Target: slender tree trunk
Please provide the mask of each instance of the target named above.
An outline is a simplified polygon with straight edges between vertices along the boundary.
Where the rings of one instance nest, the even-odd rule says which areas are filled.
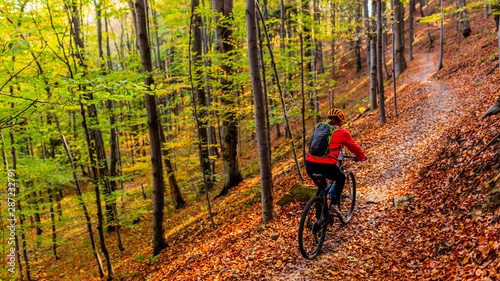
[[[335,56],[336,34],[335,30],[336,26],[336,3],[332,0],[332,41],[331,45],[332,53],[332,76],[331,97],[331,101],[330,108],[336,107],[335,106],[335,97],[334,86],[333,86],[335,82]],[[303,68],[303,62],[301,62],[301,67]],[[300,79],[303,80],[303,75],[304,74],[301,74],[302,78]],[[301,52],[302,54],[303,45],[301,48]],[[302,90],[304,96],[304,91],[302,88]],[[301,72],[304,73],[302,68]],[[302,43],[302,37],[300,40],[301,40]]]
[[[206,95],[202,80],[204,75],[202,67],[203,65],[203,61],[201,55],[203,54],[202,43],[202,35],[203,23],[201,15],[195,11],[199,5],[199,0],[193,0],[192,4],[194,13],[192,17],[193,17],[192,27],[193,31],[193,53],[192,58],[194,67],[195,79],[193,80],[194,84],[195,101],[192,101],[198,105],[198,115],[204,117],[209,113],[205,108],[207,101]],[[212,189],[213,185],[212,175],[210,166],[208,144],[208,136],[207,123],[205,118],[198,119],[198,133],[200,145],[200,149],[199,154],[201,158],[201,172],[204,173],[207,180],[205,188]]]
[[[22,213],[22,209],[21,200],[16,200],[16,208],[19,213],[19,226],[21,231],[22,253],[26,268],[26,276],[28,280],[32,280],[31,278],[30,265],[27,253],[27,246],[24,228],[24,214]],[[8,169],[9,174],[13,173],[14,182],[15,188],[15,196],[20,198],[20,191],[17,172],[17,158],[13,130],[9,131],[11,145],[12,163],[12,170]],[[22,268],[19,247],[19,241],[18,236],[16,231],[15,241],[18,254],[18,262],[20,267],[19,269],[21,273],[21,280],[22,278]],[[10,87],[11,95],[13,92],[13,86]],[[10,106],[14,107],[13,102]],[[13,177],[9,176],[9,180]],[[9,187],[11,186],[9,183]]]
[[[89,155],[89,159],[92,172],[93,176],[91,182],[94,187],[94,191],[96,196],[97,216],[97,228],[99,236],[100,247],[106,261],[108,273],[108,279],[111,280],[114,275],[114,271],[112,265],[110,256],[105,243],[104,228],[104,218],[102,208],[100,192],[98,176],[98,171],[95,158],[94,153],[93,145],[91,144],[90,133],[87,126],[85,109],[82,103],[80,101],[81,113],[83,118],[82,121],[82,126],[84,129],[87,144]]]
[[[116,184],[117,170],[118,155],[117,154],[118,149],[117,148],[117,139],[116,120],[116,116],[114,112],[114,100],[108,100],[106,101],[109,116],[110,128],[110,179],[111,191],[114,192],[117,190]]]
[[[363,7],[364,23],[364,27],[366,31],[366,50],[367,66],[368,72],[370,69],[370,61],[371,63],[370,54],[370,36],[368,35],[371,30],[370,25],[369,13],[368,8],[368,0],[363,0]]]
[[[234,48],[232,41],[233,37],[232,23],[228,26],[226,22],[223,26],[219,22],[221,15],[227,20],[232,20],[233,16],[233,0],[215,0],[213,3],[213,8],[218,14],[215,19],[216,27],[217,49],[218,53],[223,54],[227,57],[226,62],[221,65],[222,73],[226,74],[221,79],[221,89],[222,91],[221,104],[228,109],[223,111],[222,130],[222,139],[225,182],[222,190],[218,196],[226,195],[231,187],[235,186],[243,180],[240,170],[237,154],[238,134],[238,122],[236,114],[237,106],[234,95],[234,86],[233,81],[224,77],[230,77],[235,72],[230,62],[232,58],[231,52]]]
[[[395,23],[393,32],[395,33],[395,41],[396,55],[393,59],[393,63],[395,64],[395,71],[396,77],[400,75],[406,68],[406,64],[404,54],[404,47],[403,42],[404,40],[402,27],[404,26],[401,24],[403,16],[402,13],[402,5],[401,0],[393,0],[394,4],[395,16],[396,23]]]
[[[93,253],[96,260],[100,276],[102,279],[104,276],[104,272],[102,262],[100,257],[97,251],[96,243],[95,242],[94,237],[90,215],[86,206],[82,198],[83,194],[80,186],[76,172],[76,167],[73,160],[65,137],[62,133],[57,117],[55,117],[56,122],[58,130],[60,134],[60,138],[66,153],[68,161],[72,168],[73,180],[75,184],[75,188],[77,195],[78,204],[82,207],[86,221],[87,230],[89,235],[89,237],[91,244]]]
[[[34,222],[36,231],[36,235],[39,236],[42,234],[41,224],[39,203],[36,192],[30,192],[31,196],[32,202],[34,206]]]
[[[355,34],[358,38],[355,42],[355,46],[356,66],[356,71],[358,72],[360,71],[362,67],[361,62],[361,34],[360,36],[361,30],[361,23],[362,19],[361,6],[360,4],[356,2],[355,15],[356,21]]]
[[[153,235],[152,239],[153,245],[153,256],[158,255],[161,251],[167,247],[164,230],[164,184],[162,160],[161,135],[159,131],[160,127],[158,123],[159,118],[155,95],[145,94],[145,101],[147,112],[147,119],[150,145],[153,180]],[[144,79],[144,83],[148,90],[150,87],[154,82],[153,78],[149,74],[152,70],[152,65],[147,28],[147,16],[143,0],[135,0],[135,7],[137,23],[137,43],[139,47],[141,60],[142,70],[143,73],[148,73]]]
[[[393,91],[394,95],[393,99],[394,101],[395,117],[399,116],[398,115],[397,110],[397,100],[396,81],[395,69],[395,65],[393,62],[392,67],[393,85]],[[396,54],[395,45],[395,34],[396,33],[392,32],[392,54],[394,58]],[[392,24],[392,28],[394,31],[395,22],[394,24],[394,20]],[[422,1],[424,0],[420,0]]]
[[[443,28],[444,17],[443,8],[443,0],[441,0],[441,14],[440,33],[440,46],[439,59],[438,70],[441,70],[443,67]]]
[[[301,84],[302,105],[301,109],[302,117],[302,143],[303,163],[305,167],[306,161],[306,156],[307,158],[306,151],[306,137],[305,116],[305,109],[306,111],[305,103],[304,78],[303,73],[304,75],[304,71],[303,44],[303,40],[302,35],[298,35],[300,36],[300,58],[301,58],[300,62]]]
[[[412,47],[414,39],[414,20],[415,4],[415,0],[410,0],[409,7],[410,5],[409,14],[409,61],[412,61],[413,59],[413,47]]]
[[[153,18],[153,24],[155,39],[156,58],[157,66],[159,70],[163,70],[164,68],[163,63],[161,58],[160,41],[159,35],[158,33],[159,27],[157,18],[157,14],[156,10],[152,7],[151,9]]]
[[[248,57],[252,84],[252,89],[254,98],[255,118],[258,146],[260,165],[261,189],[262,211],[264,224],[274,217],[273,199],[272,192],[272,179],[271,166],[269,152],[269,146],[265,121],[265,102],[260,75],[258,59],[257,31],[256,0],[247,0],[246,16],[247,22]]]
[[[286,113],[287,111],[285,100],[281,86],[273,54],[270,43],[271,41],[269,36],[259,8],[257,7],[257,11],[259,15],[267,41],[267,46],[270,56],[273,69],[275,75],[274,76],[276,80],[276,84],[278,88],[278,91],[282,107],[282,110],[285,122],[285,130],[291,135],[290,125],[288,117]],[[294,143],[293,138],[290,138],[290,145],[291,145],[295,163],[296,165],[297,172],[302,182],[304,180],[300,168]]]
[[[52,248],[55,260],[59,260],[60,259],[57,254],[57,236],[55,218],[55,214],[53,206],[53,198],[54,192],[52,188],[48,187],[47,191],[50,205],[51,229],[52,227]],[[49,157],[54,160],[55,160],[55,143],[54,139],[50,138],[50,150]],[[52,124],[51,117],[51,115],[47,115],[47,122],[49,126]],[[48,186],[51,186],[51,183],[48,183]]]
[[[463,11],[461,12],[462,16],[462,22],[463,28],[462,33],[465,39],[466,38],[471,34],[471,29],[468,17],[468,12],[466,6],[466,0],[458,0]]]
[[[380,119],[381,125],[384,125],[386,121],[385,110],[385,106],[384,87],[383,83],[382,60],[383,60],[382,55],[383,50],[382,47],[383,32],[382,11],[382,0],[377,0],[378,5],[377,10],[377,74],[378,82],[377,80],[378,89],[379,107]]]
[[[258,25],[257,23],[257,30],[259,42],[259,54],[261,66],[263,82],[263,90],[265,101],[265,110],[267,134],[268,141],[269,147],[268,146],[269,161],[272,165],[272,159],[271,154],[272,156],[271,145],[272,145],[271,140],[270,131],[271,133],[270,126],[270,120],[268,100],[267,87],[267,80],[266,73],[265,68],[266,70],[266,65],[264,59],[263,42],[262,38],[262,34],[259,23]]]
[[[160,126],[160,136],[163,149],[162,148],[163,156],[163,160],[167,173],[167,177],[169,182],[171,198],[175,209],[181,209],[185,207],[186,203],[183,197],[176,179],[173,166],[170,160],[170,153],[169,149],[165,147],[166,145],[166,140],[161,119],[158,122]]]
[[[427,26],[427,33],[429,40],[429,44],[431,48],[433,43],[433,38],[431,37],[430,30],[430,24],[428,21]],[[429,0],[426,0],[426,16],[428,17],[430,15],[429,12]],[[397,0],[392,0],[395,1]],[[397,37],[396,40],[397,42]],[[396,72],[397,74],[397,71]]]
[[[377,51],[376,44],[377,40],[375,18],[376,14],[375,13],[377,9],[377,4],[376,0],[371,0],[372,15],[371,20],[372,20],[371,27],[369,35],[370,39],[370,75],[369,73],[370,79],[370,111],[374,111],[378,107],[377,102]]]

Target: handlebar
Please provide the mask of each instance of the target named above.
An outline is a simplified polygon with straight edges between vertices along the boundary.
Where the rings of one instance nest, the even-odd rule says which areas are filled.
[[[355,160],[353,161],[358,162],[359,161],[356,157],[352,156],[348,156],[344,155],[343,158],[346,159]]]

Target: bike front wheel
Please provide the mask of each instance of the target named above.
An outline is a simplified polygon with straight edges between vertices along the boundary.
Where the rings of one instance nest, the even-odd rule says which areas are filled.
[[[325,208],[325,203],[323,198],[318,196],[310,199],[303,210],[300,221],[298,235],[298,242],[300,251],[304,258],[311,260],[317,257],[320,251],[325,238],[326,231],[328,223],[324,212]]]
[[[355,207],[356,197],[356,183],[355,178],[353,173],[349,171],[345,174],[346,176],[345,186],[343,192],[341,196],[340,205],[340,210],[343,215],[341,219],[341,223],[345,224],[349,223],[353,216],[354,211]]]

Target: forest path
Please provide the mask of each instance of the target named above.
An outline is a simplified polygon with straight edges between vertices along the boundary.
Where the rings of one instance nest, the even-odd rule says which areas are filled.
[[[370,134],[364,138],[369,144],[365,150],[369,158],[368,169],[361,164],[356,170],[361,171],[358,175],[360,189],[363,194],[368,194],[367,200],[379,201],[397,196],[401,188],[407,182],[411,173],[434,157],[428,156],[429,146],[438,148],[446,144],[442,136],[444,129],[456,125],[453,120],[459,120],[457,110],[461,103],[454,93],[452,86],[445,82],[432,81],[432,75],[437,72],[438,53],[422,53],[417,55],[411,63],[412,67],[406,70],[403,78],[397,81],[397,87],[405,89],[409,87],[412,99],[409,105],[405,100],[398,100],[398,112],[399,116],[388,121],[388,123],[374,134]],[[393,111],[393,101],[386,103],[386,107]],[[363,146],[363,140],[359,141]]]
[[[407,100],[398,100],[398,118],[391,117],[384,126],[356,140],[365,150],[368,157],[368,161],[354,165],[353,170],[356,176],[358,192],[360,193],[355,217],[346,227],[336,223],[330,228],[321,253],[314,261],[307,261],[302,258],[297,259],[295,265],[282,271],[283,273],[271,279],[276,280],[323,280],[325,274],[333,277],[352,279],[353,275],[363,273],[364,266],[371,268],[382,268],[383,264],[372,264],[370,257],[376,255],[388,256],[383,260],[390,260],[390,255],[397,254],[398,249],[394,248],[395,253],[386,253],[382,244],[392,243],[392,238],[397,235],[397,228],[394,233],[380,233],[378,225],[381,221],[396,221],[398,218],[387,218],[385,210],[392,207],[389,200],[405,194],[407,183],[411,182],[411,175],[420,168],[436,157],[433,153],[446,145],[446,140],[443,136],[445,130],[451,126],[457,126],[458,115],[457,110],[462,103],[453,90],[453,86],[445,82],[432,81],[432,75],[437,72],[438,53],[421,53],[416,54],[410,68],[405,71],[403,77],[397,81],[397,87],[410,93],[411,98]],[[386,103],[386,111],[394,117],[392,100]],[[378,204],[366,204],[369,199]],[[333,268],[329,265],[338,264],[342,266]],[[410,91],[405,87],[411,87]]]

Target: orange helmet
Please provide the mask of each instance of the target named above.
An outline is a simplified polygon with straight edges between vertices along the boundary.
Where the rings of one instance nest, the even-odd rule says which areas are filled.
[[[335,116],[339,118],[340,122],[344,122],[343,121],[345,117],[344,113],[340,109],[334,108],[332,108],[328,113],[327,118],[333,118]]]

